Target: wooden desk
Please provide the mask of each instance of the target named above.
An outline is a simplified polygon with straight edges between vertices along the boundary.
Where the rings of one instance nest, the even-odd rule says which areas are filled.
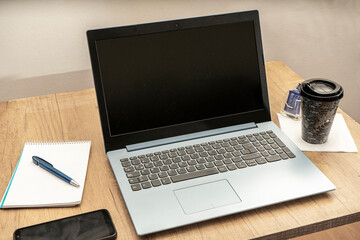
[[[0,102],[0,195],[4,193],[21,153],[25,141],[30,140],[58,141],[75,140],[91,140],[92,144],[85,187],[81,206],[65,208],[12,209],[0,210],[0,239],[12,239],[13,231],[18,228],[38,223],[98,209],[105,208],[110,211],[118,232],[118,239],[134,239],[139,238],[136,234],[122,197],[105,154],[95,94],[94,88],[73,92],[56,94],[4,102]],[[349,223],[360,220],[360,153],[332,153],[306,152],[306,154],[337,187],[335,191],[229,216],[150,235],[142,238],[177,239],[244,239],[262,237],[270,239],[289,238]],[[296,74],[280,61],[266,62],[267,75],[272,117],[273,121],[278,124],[276,113],[280,112],[280,104],[283,92],[295,86],[303,79]],[[343,116],[360,150],[360,125],[339,109]]]

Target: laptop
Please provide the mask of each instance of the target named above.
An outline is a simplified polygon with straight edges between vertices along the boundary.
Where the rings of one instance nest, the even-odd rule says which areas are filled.
[[[271,120],[260,30],[259,15],[257,11],[248,11],[225,14],[93,30],[89,30],[87,34],[94,80],[106,153],[137,234],[143,235],[287,201],[334,190],[334,185]]]

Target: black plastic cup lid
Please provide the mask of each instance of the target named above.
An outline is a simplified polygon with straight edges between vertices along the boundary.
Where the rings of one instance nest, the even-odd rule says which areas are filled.
[[[320,101],[335,101],[342,98],[344,93],[343,88],[338,84],[330,80],[317,78],[316,79],[312,79],[302,82],[300,88],[299,87],[300,95],[302,96],[313,100]]]

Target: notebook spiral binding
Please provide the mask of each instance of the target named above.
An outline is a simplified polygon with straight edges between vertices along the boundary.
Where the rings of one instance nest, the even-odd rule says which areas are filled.
[[[92,141],[43,141],[31,140],[24,143],[27,145],[49,145],[66,144],[75,144],[88,143]]]

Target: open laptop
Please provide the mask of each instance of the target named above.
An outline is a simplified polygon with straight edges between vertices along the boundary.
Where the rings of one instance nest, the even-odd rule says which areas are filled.
[[[265,206],[332,190],[336,188],[320,171],[271,120],[260,31],[258,11],[250,11],[218,15],[94,30],[89,30],[87,34],[105,148],[110,163],[138,235],[142,235]]]

